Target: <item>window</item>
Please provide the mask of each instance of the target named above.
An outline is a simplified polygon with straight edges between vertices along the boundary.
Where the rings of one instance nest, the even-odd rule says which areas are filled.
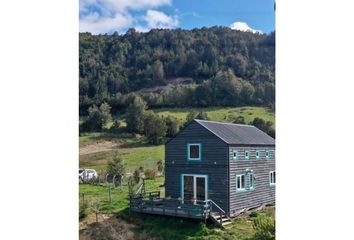
[[[260,151],[257,150],[256,153],[256,159],[260,159]]]
[[[249,189],[252,190],[254,189],[254,175],[255,174],[251,173],[247,176],[249,176]]]
[[[245,151],[245,159],[249,159],[249,151]]]
[[[236,191],[244,191],[245,189],[245,174],[240,174],[242,175],[236,175]]]
[[[275,185],[276,183],[276,172],[275,171],[271,171],[269,174],[269,177],[270,185]]]
[[[235,161],[238,157],[238,153],[237,150],[233,150],[232,153],[232,157]]]
[[[188,160],[193,160],[193,161],[197,160],[197,161],[201,160],[201,144],[197,143],[199,144],[188,144]]]
[[[269,150],[266,150],[266,159],[269,159],[270,158],[270,154]]]

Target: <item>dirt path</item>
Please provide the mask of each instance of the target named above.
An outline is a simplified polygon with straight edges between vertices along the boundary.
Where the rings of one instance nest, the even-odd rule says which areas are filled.
[[[137,226],[130,224],[123,220],[111,214],[100,214],[97,223],[96,220],[95,214],[91,214],[82,221],[80,223],[79,240],[104,240],[108,239],[117,240],[132,240],[137,238],[136,234],[131,230]]]
[[[90,142],[89,144],[84,144],[80,145],[79,151],[79,155],[83,155],[100,152],[107,151],[109,151],[117,148],[125,142],[123,141],[98,141],[94,142]]]

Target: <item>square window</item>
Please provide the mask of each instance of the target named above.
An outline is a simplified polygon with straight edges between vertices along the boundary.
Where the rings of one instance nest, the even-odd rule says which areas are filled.
[[[233,150],[232,153],[233,155],[232,156],[235,161],[238,157],[238,154],[237,150]]]
[[[249,151],[245,151],[245,159],[249,159]]]
[[[201,144],[188,144],[188,160],[201,160]]]

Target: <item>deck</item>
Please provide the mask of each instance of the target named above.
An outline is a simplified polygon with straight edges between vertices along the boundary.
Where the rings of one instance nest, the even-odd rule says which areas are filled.
[[[138,190],[134,195],[129,186],[129,195],[130,211],[151,214],[170,216],[195,219],[206,221],[208,219],[210,219],[223,228],[226,225],[231,223],[231,221],[227,216],[224,210],[218,206],[215,202],[210,199],[203,201],[190,201],[178,199],[166,198],[160,198],[160,191],[150,192],[145,192],[145,182],[143,181]]]
[[[205,220],[208,218],[210,211],[210,207],[204,202],[194,203],[182,201],[175,199],[160,198],[160,196],[156,195],[153,197],[151,197],[151,193],[148,193],[147,196],[142,196],[130,198],[130,208],[132,211],[144,213],[172,216],[190,218]]]

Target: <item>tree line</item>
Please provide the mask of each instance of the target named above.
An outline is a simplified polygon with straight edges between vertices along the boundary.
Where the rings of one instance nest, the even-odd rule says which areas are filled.
[[[115,33],[111,35],[93,35],[89,33],[79,33],[79,78],[80,114],[85,114],[88,108],[94,104],[99,105],[107,101],[114,111],[126,106],[124,100],[130,92],[136,92],[152,107],[173,106],[171,107],[225,105],[232,106],[251,105],[274,106],[275,62],[275,32],[268,34],[256,34],[238,31],[225,27],[214,27],[189,30],[180,30],[154,29],[146,33],[140,33],[131,28],[126,34],[122,35]],[[185,85],[175,84],[172,80],[178,77],[193,79]],[[143,91],[147,88],[162,87],[157,90]]]
[[[182,121],[177,118],[172,116],[162,117],[151,110],[148,110],[148,104],[138,95],[134,95],[131,99],[131,101],[124,115],[126,124],[125,128],[121,126],[119,120],[114,120],[112,125],[108,130],[112,132],[125,132],[145,135],[145,136],[149,143],[154,144],[162,144],[166,138],[170,138],[176,136],[182,128],[190,123],[193,119],[210,120],[206,112],[196,112],[192,111],[186,116],[186,121]],[[112,121],[111,108],[108,103],[104,102],[99,107],[94,105],[89,108],[87,118],[80,125],[80,133],[97,131],[99,132],[103,131],[108,122]],[[233,123],[244,124],[250,124],[255,126],[274,138],[275,138],[275,131],[273,127],[273,123],[270,121],[266,121],[261,118],[254,118],[253,122],[246,123],[244,118],[241,116],[237,116]]]

